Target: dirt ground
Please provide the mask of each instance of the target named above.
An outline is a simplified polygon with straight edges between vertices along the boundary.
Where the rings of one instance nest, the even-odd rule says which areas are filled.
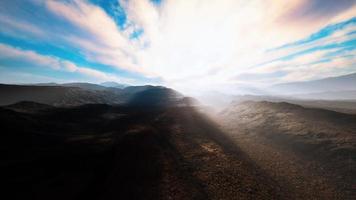
[[[191,107],[181,107],[147,110],[124,108],[114,108],[106,106],[93,106],[68,110],[52,111],[48,114],[24,114],[1,110],[2,125],[9,134],[4,137],[9,141],[1,146],[3,150],[17,149],[1,161],[2,182],[6,184],[6,191],[12,195],[10,199],[142,199],[178,199],[337,199],[353,199],[352,193],[347,193],[334,184],[319,164],[308,161],[293,152],[258,137],[248,137],[244,134],[227,132],[218,124]],[[49,134],[48,130],[53,130],[51,119],[60,125],[57,132]],[[66,118],[68,114],[82,118],[75,122]],[[78,130],[95,131],[88,134],[77,134]],[[38,141],[38,146],[32,146],[34,140]],[[65,137],[61,135],[61,130],[67,133]],[[27,140],[19,141],[19,135]],[[20,156],[27,152],[28,156]],[[92,113],[89,117],[86,112]]]

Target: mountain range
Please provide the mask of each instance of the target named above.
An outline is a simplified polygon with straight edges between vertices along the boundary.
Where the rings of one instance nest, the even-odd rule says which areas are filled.
[[[343,75],[344,76],[330,77],[326,78],[317,80],[300,82],[293,82],[274,85],[269,88],[269,91],[281,95],[296,95],[300,97],[307,98],[317,98],[320,96],[330,99],[331,98],[339,99],[340,98],[355,98],[356,84],[356,72],[351,74]]]
[[[87,104],[106,104],[110,105],[125,104],[142,105],[140,106],[149,105],[155,105],[162,104],[169,105],[182,103],[184,96],[169,88],[158,86],[144,85],[146,86],[128,86],[124,88],[106,87],[101,85],[86,83],[69,83],[65,84],[50,84],[28,85],[12,85],[0,84],[0,96],[3,96],[0,100],[0,105],[7,105],[25,101],[29,101],[56,106],[75,106]]]

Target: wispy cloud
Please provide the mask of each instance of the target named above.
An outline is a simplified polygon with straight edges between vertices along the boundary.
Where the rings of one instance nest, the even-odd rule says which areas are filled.
[[[18,37],[25,37],[19,33],[24,32],[40,37],[43,37],[45,34],[45,32],[40,28],[25,21],[17,20],[12,19],[7,16],[1,15],[0,16],[0,20],[1,32],[4,32],[10,34],[14,34]]]
[[[71,36],[65,37],[71,42],[80,46],[84,52],[90,59],[106,64],[120,68],[144,73],[141,67],[135,64],[135,47],[130,40],[130,31],[126,30],[120,31],[113,19],[109,17],[107,13],[101,8],[84,1],[62,2],[64,1],[46,1],[46,5],[48,9],[57,15],[64,18],[75,25],[81,28],[85,31],[89,33],[90,38],[80,38]]]
[[[48,16],[52,23],[43,24],[16,16],[5,10],[3,15],[7,17],[0,21],[10,30],[21,31],[29,37],[45,33],[47,43],[56,46],[62,46],[71,49],[88,61],[117,69],[117,73],[127,72],[141,75],[145,77],[159,77],[166,85],[187,91],[191,86],[208,88],[217,85],[232,84],[241,82],[253,84],[259,84],[317,78],[318,77],[345,73],[353,70],[356,60],[349,54],[354,54],[355,24],[355,16],[356,10],[355,1],[343,0],[338,1],[328,0],[295,0],[291,1],[279,0],[209,0],[166,0],[155,2],[148,0],[116,0],[97,3],[81,0],[71,1],[34,1],[42,15]],[[95,69],[78,67],[75,59],[67,60],[71,64],[47,58],[52,67],[75,72],[94,76],[100,79],[113,78],[99,68]],[[51,28],[58,30],[58,24],[66,31],[51,31]],[[59,55],[48,58],[61,59]]]
[[[46,67],[50,68],[54,70],[61,70],[69,72],[78,73],[89,77],[94,78],[94,80],[104,81],[109,80],[113,81],[126,82],[129,80],[127,79],[118,77],[114,75],[105,73],[100,71],[84,67],[77,66],[77,65],[69,61],[58,58],[51,56],[42,55],[30,50],[25,50],[6,45],[0,44],[0,60],[9,59],[23,60],[24,61],[33,64],[37,66]]]
[[[246,81],[246,79],[240,77],[244,74],[254,74],[255,77],[264,77],[257,80],[249,80],[253,82],[270,83],[270,84],[282,82],[295,81],[299,81],[322,78],[330,76],[342,75],[356,71],[355,47],[356,43],[356,34],[352,33],[356,30],[356,18],[352,18],[338,23],[328,25],[304,38],[282,46],[268,50],[265,54],[265,59],[259,64],[250,68],[244,73],[236,76],[240,78],[234,80]],[[279,75],[277,76],[269,76],[269,74]]]

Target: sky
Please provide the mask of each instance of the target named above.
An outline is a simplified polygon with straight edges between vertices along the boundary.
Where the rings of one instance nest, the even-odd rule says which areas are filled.
[[[191,92],[202,90],[226,88],[230,90],[240,87],[253,87],[260,88],[279,83],[313,80],[333,76],[343,75],[356,72],[356,0],[200,0],[63,0],[59,1],[25,0],[1,0],[0,5],[0,83],[79,82],[88,82],[97,83],[109,81],[134,85],[152,84],[168,86],[184,92]]]

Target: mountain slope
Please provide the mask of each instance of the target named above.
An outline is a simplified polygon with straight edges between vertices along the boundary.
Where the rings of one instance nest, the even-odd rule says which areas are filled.
[[[183,96],[177,92],[171,89],[162,87],[150,87],[148,88],[144,88],[144,90],[140,91],[141,90],[136,90],[135,92],[130,99],[129,98],[128,104],[132,106],[161,106],[178,105],[179,101],[182,100]],[[132,86],[131,89],[133,89]]]
[[[318,142],[325,142],[326,146],[322,146],[323,150],[332,150],[329,152],[325,152],[321,155],[326,156],[331,155],[333,151],[348,151],[356,153],[356,115],[341,113],[322,109],[310,108],[306,108],[301,106],[283,102],[279,103],[265,102],[267,101],[258,102],[249,101],[245,102],[234,104],[222,112],[221,115],[226,121],[227,125],[232,126],[238,126],[238,124],[242,124],[247,129],[251,129],[256,134],[262,134],[267,137],[275,137],[279,139],[283,137],[297,139],[294,141],[302,141],[306,146],[311,145],[318,145]],[[341,141],[350,144],[343,147]],[[318,149],[314,149],[314,151],[318,151]]]
[[[122,103],[121,99],[119,94],[110,91],[104,90],[87,90],[77,87],[48,86],[34,86],[12,85],[0,85],[0,96],[2,97],[0,100],[0,105],[6,105],[16,103],[22,101],[33,101],[39,103],[47,104],[57,106],[72,106],[91,103],[105,103],[109,104]]]
[[[127,104],[139,106],[160,106],[164,105],[168,106],[177,105],[181,102],[184,97],[180,94],[172,89],[159,86],[132,86],[122,89],[109,87],[109,88],[99,85],[84,83],[72,83],[59,86],[50,86],[0,85],[0,94],[2,97],[0,100],[0,105],[7,105],[23,101],[29,101],[56,106],[74,106],[86,104],[107,104],[111,105],[116,104]]]
[[[60,108],[29,102],[23,102],[0,108],[0,126],[2,127],[0,171],[5,194],[15,199],[87,199],[178,199],[217,199],[352,199],[354,195],[352,189],[355,178],[355,167],[352,149],[354,134],[345,130],[354,130],[355,116],[317,109],[308,109],[287,103],[249,102],[234,105],[220,115],[226,118],[225,127],[232,129],[227,132],[206,116],[191,106],[159,106],[139,107],[129,104],[112,106],[99,104],[82,105],[77,107]],[[153,91],[143,92],[142,97],[171,94],[170,90],[157,88]],[[327,158],[322,164],[315,161]],[[316,156],[321,158],[307,160]]]
[[[279,103],[246,101],[232,104],[220,114],[220,121],[223,127],[234,137],[237,144],[247,152],[261,167],[270,172],[273,177],[280,182],[291,186],[291,188],[297,187],[296,193],[301,193],[306,192],[311,194],[324,185],[333,185],[346,193],[352,194],[353,188],[356,183],[356,115],[339,113],[327,110],[312,108],[305,108],[301,106],[283,102]],[[333,194],[324,190],[326,196]]]
[[[233,99],[229,102],[234,102],[235,104],[239,102],[250,101],[258,101],[279,102],[285,102],[293,104],[300,105],[306,107],[319,108],[331,110],[339,112],[348,113],[356,113],[356,100],[352,99],[335,100],[331,100],[309,99],[301,99],[295,98],[288,96],[262,96],[246,95],[243,95],[239,96],[235,96],[230,98]],[[225,103],[224,107],[228,106],[229,104]],[[339,92],[334,92],[337,93]]]
[[[24,110],[42,106],[29,103],[20,104],[6,107],[0,107],[0,125],[2,129],[0,144],[0,173],[4,187],[3,195],[9,195],[14,199],[66,199],[70,200],[81,199],[91,200],[98,199],[140,199],[144,200],[167,199],[185,199],[190,200],[217,199],[277,199],[286,194],[274,188],[279,187],[234,146],[214,124],[198,113],[191,107],[152,107],[143,109],[129,106],[89,105],[67,108],[54,108],[37,113],[21,112],[13,111],[19,107]]]

